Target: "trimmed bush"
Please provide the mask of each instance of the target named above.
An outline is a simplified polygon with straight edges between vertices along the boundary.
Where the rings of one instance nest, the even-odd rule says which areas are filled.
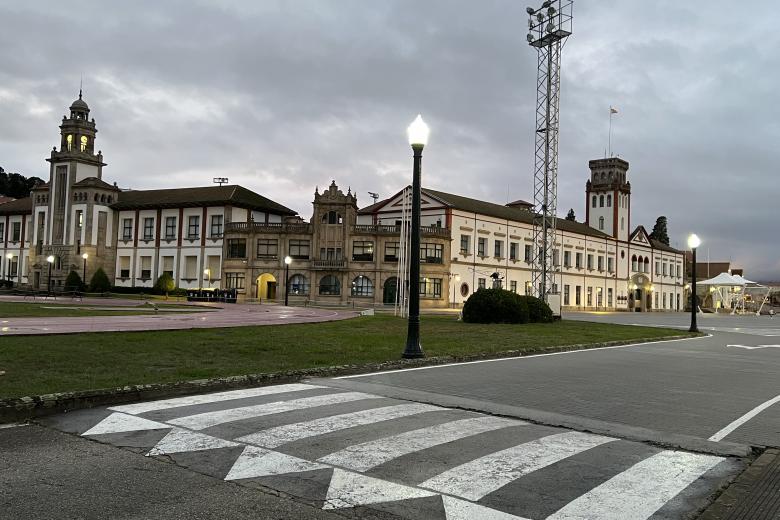
[[[169,273],[162,273],[158,278],[154,285],[153,290],[154,293],[160,295],[166,295],[172,292],[175,288],[175,283],[172,277]]]
[[[553,321],[553,315],[551,310],[547,303],[540,299],[532,296],[519,296],[525,303],[529,312],[529,319],[531,323],[548,323]]]
[[[79,291],[83,290],[83,282],[79,275],[75,270],[71,270],[68,275],[65,281],[65,290],[70,290]]]
[[[110,291],[111,284],[106,274],[102,268],[98,268],[93,275],[90,282],[89,289],[90,292],[97,292],[101,293]]]
[[[471,323],[527,323],[529,319],[529,310],[527,304],[515,293],[501,289],[481,289],[471,295],[463,306],[463,321]]]

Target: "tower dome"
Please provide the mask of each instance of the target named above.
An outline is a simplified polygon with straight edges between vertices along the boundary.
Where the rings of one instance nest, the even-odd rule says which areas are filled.
[[[78,98],[70,105],[71,119],[87,119],[89,112],[89,108],[86,102],[82,98],[82,92],[80,89]]]

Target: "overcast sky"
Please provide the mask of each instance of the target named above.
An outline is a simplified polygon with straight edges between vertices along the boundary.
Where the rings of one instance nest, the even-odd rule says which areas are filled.
[[[223,176],[288,206],[310,219],[313,191],[335,179],[341,188],[357,191],[359,206],[370,205],[369,190],[388,197],[410,182],[411,154],[404,131],[419,111],[433,129],[423,162],[424,186],[501,203],[520,198],[532,200],[533,141],[536,53],[526,43],[526,3],[510,0],[270,0],[73,2],[2,2],[0,41],[0,167],[48,179],[47,154],[58,141],[58,124],[77,94],[82,73],[85,97],[99,130],[97,144],[105,159],[104,180],[135,189],[210,185],[213,177]],[[589,159],[603,157],[607,146],[609,105],[620,109],[613,122],[613,151],[631,163],[633,223],[651,230],[657,216],[667,215],[672,246],[684,247],[686,234],[696,231],[704,241],[700,256],[744,266],[748,278],[780,280],[778,149],[780,138],[777,10],[770,0],[751,2],[748,11],[733,2],[575,0],[574,34],[565,46],[562,68],[559,211],[562,216],[571,206],[582,220]]]

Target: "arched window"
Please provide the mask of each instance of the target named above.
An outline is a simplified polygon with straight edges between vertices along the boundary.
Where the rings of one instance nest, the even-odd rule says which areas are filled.
[[[87,136],[81,136],[80,141],[80,151],[84,153],[87,149],[88,140]]]
[[[94,201],[97,202],[99,201],[99,197],[97,193],[94,196]]]
[[[597,199],[596,195],[593,195],[592,200],[592,207],[594,207],[594,209],[597,205]]]
[[[294,295],[308,295],[309,291],[309,285],[308,281],[304,275],[300,274],[294,274],[289,280],[289,294]]]
[[[323,277],[320,281],[319,292],[320,295],[340,295],[340,284],[339,279],[332,275],[328,275]]]
[[[71,151],[72,150],[73,140],[73,135],[68,134],[66,138],[66,143],[67,151]]]
[[[103,204],[106,200],[106,197],[104,193],[102,196],[101,194],[101,202],[103,202]]]
[[[107,199],[107,201],[110,205],[112,202],[112,197],[110,194]]]
[[[638,264],[636,255],[632,255],[632,260],[631,258],[632,266],[632,271],[634,272],[638,271]]]
[[[604,217],[602,216],[600,217],[599,218],[599,230],[603,230],[604,228]]]
[[[624,230],[625,226],[625,217],[621,217],[621,231]]]
[[[604,199],[604,195],[600,195],[599,198],[599,207],[604,207],[605,200]]]
[[[363,297],[371,297],[374,293],[374,289],[372,281],[367,277],[362,275],[355,278],[352,283],[352,296]]]
[[[612,198],[611,194],[608,194],[607,197],[607,207],[611,207],[612,205]]]
[[[644,261],[644,271],[645,273],[649,273],[650,271],[650,263],[649,258],[645,258]]]

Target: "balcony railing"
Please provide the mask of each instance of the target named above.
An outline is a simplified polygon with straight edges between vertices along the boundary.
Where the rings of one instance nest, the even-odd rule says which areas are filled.
[[[312,269],[331,270],[342,269],[346,268],[346,260],[342,259],[338,260],[316,260],[312,261]]]
[[[401,226],[387,225],[354,225],[352,228],[352,234],[372,234],[385,235],[400,234],[401,230]],[[436,226],[420,226],[420,232],[422,236],[430,236],[444,238],[450,238],[450,229]]]
[[[250,222],[231,222],[226,225],[226,233],[232,232],[247,233],[251,232],[258,233],[273,233],[308,234],[312,234],[312,225],[307,223],[272,223]]]

